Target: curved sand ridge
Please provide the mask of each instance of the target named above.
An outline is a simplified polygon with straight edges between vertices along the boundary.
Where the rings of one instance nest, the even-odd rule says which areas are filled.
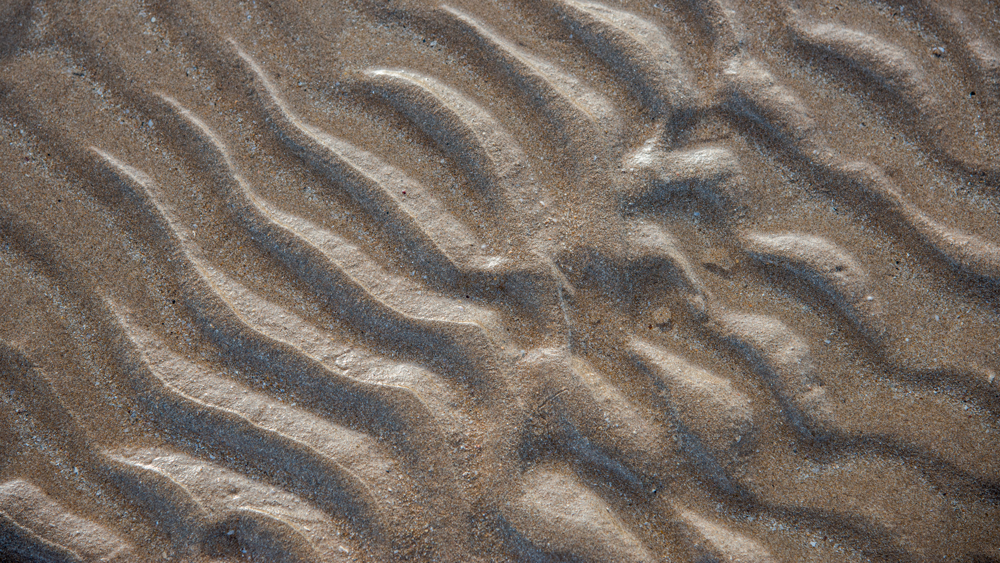
[[[194,1],[143,5],[103,0],[81,6],[18,2],[0,8],[0,178],[0,497],[0,559],[19,561],[991,561],[1000,559],[1000,365],[1000,223],[997,118],[1000,15],[988,2],[810,5],[703,0],[673,4],[555,0],[538,3],[296,2],[220,6]]]

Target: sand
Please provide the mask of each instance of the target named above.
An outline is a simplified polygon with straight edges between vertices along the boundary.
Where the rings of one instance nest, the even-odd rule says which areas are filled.
[[[1000,561],[1000,53],[1000,4],[986,1],[823,2],[494,0],[80,1],[6,0],[0,11],[0,561],[453,561],[887,561]]]

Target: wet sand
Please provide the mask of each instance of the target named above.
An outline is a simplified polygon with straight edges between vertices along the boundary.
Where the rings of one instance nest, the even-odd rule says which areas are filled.
[[[1000,6],[990,2],[650,2],[357,0],[82,2],[6,1],[0,7],[0,559],[14,561],[740,561],[1000,561],[1000,133]]]

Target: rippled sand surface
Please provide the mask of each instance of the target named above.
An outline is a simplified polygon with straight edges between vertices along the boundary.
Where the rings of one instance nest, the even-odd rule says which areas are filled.
[[[0,15],[0,561],[418,561],[759,562],[796,561],[1000,561],[1000,5],[994,2],[633,1],[519,0],[56,1],[5,0]]]

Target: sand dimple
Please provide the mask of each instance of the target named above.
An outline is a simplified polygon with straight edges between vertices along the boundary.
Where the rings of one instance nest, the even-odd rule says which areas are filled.
[[[134,561],[453,561],[993,561],[1000,555],[997,467],[1000,243],[1000,151],[995,124],[1000,96],[1000,12],[990,2],[877,4],[592,1],[400,2],[130,3],[96,0],[85,4],[18,2],[0,8],[0,394],[0,560]]]

